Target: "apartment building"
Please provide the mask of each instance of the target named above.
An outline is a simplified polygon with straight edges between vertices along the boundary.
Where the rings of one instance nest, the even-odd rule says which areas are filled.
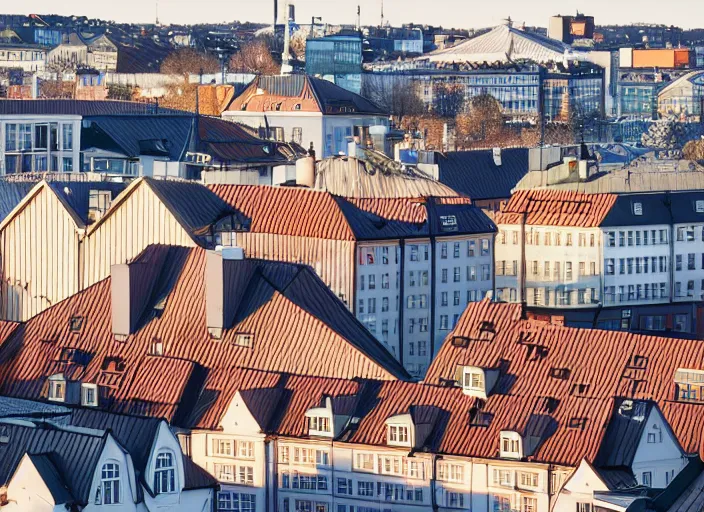
[[[602,269],[600,224],[615,201],[615,196],[533,191],[520,191],[514,195],[501,213],[497,214],[495,220],[499,229],[496,246],[496,289],[497,299],[509,302],[524,302],[530,306],[560,308],[568,307],[589,308],[601,301],[601,279]]]
[[[691,335],[696,333],[697,304],[704,289],[703,246],[704,195],[697,192],[613,194],[583,194],[565,191],[518,191],[496,220],[500,230],[497,238],[496,285],[498,298],[511,302],[524,301],[529,307],[550,309],[563,308],[567,324],[602,327],[617,330],[668,331]]]
[[[326,192],[288,187],[252,187],[217,185],[211,189],[247,220],[247,227],[231,234],[216,235],[216,243],[241,247],[249,257],[299,262],[310,265],[367,328],[412,375],[421,377],[468,302],[480,300],[493,290],[493,248],[494,226],[482,211],[463,198],[346,198],[334,196]]]

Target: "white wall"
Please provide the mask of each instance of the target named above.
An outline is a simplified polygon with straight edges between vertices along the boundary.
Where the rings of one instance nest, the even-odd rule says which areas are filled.
[[[633,472],[639,484],[644,486],[643,473],[647,472],[651,473],[651,487],[658,488],[665,488],[671,481],[686,465],[687,461],[677,441],[672,434],[670,429],[660,412],[657,408],[653,408],[646,421],[646,426],[636,451],[632,467]]]
[[[55,504],[53,496],[42,479],[29,457],[25,455],[20,462],[7,488],[7,496],[9,504],[2,510],[24,512],[58,512],[66,509],[62,504]]]

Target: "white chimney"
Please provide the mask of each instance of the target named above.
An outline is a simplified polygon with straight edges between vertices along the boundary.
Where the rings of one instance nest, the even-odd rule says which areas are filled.
[[[501,148],[493,148],[492,152],[493,156],[493,160],[496,166],[500,167],[502,164],[502,153]]]

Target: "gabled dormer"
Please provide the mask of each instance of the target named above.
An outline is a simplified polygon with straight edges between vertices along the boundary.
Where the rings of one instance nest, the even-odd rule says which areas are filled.
[[[489,369],[472,366],[458,366],[456,370],[456,381],[462,388],[464,394],[486,400],[496,384],[499,378],[500,370],[496,369]]]
[[[324,396],[320,406],[308,409],[305,414],[308,424],[308,434],[312,436],[336,438],[344,432],[351,422],[355,420],[354,413],[358,399],[353,395],[348,395],[344,396],[332,397]]]
[[[68,396],[68,383],[63,373],[51,375],[48,379],[47,397],[49,401],[60,402],[67,402]]]
[[[415,446],[415,426],[411,414],[408,413],[391,416],[385,421],[387,445],[394,446],[411,448]]]
[[[501,458],[521,460],[524,456],[524,440],[521,434],[515,431],[500,431],[500,441],[499,450]]]

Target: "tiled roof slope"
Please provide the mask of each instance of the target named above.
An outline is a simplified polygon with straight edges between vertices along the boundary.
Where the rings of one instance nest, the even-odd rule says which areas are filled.
[[[124,343],[115,340],[111,326],[111,278],[106,279],[33,317],[0,351],[0,393],[20,398],[39,399],[44,396],[47,376],[62,372],[67,380],[100,384],[101,403],[111,411],[162,417],[179,424],[189,414],[188,408],[197,395],[208,371],[240,367],[268,369],[283,372],[347,378],[360,377],[384,379],[407,378],[406,372],[374,338],[331,294],[311,270],[295,265],[248,260],[228,262],[239,279],[230,292],[237,295],[235,309],[225,312],[233,318],[233,328],[225,329],[220,340],[211,339],[206,326],[204,277],[205,250],[152,246],[137,260],[160,265],[152,293],[136,330]],[[238,333],[254,335],[254,348],[235,345]],[[81,333],[70,332],[69,321],[74,316],[84,317]],[[149,355],[156,340],[163,344],[163,356]],[[277,265],[296,268],[295,272],[277,272],[271,268]]]
[[[521,190],[514,193],[502,212],[496,215],[495,220],[496,224],[521,224],[525,219],[525,225],[538,225],[576,227],[599,227],[611,210],[619,196],[608,194],[585,194],[574,192],[569,192],[545,190]]]
[[[446,153],[438,153],[436,158],[439,169],[439,181],[453,189],[472,198],[474,201],[490,199],[509,198],[513,189],[528,172],[528,148],[510,148],[501,150],[501,166],[497,166],[494,160],[492,150],[459,151]]]
[[[226,110],[231,111],[266,112],[273,111],[294,112],[319,112],[327,115],[342,114],[359,114],[386,115],[381,108],[362,96],[348,91],[328,81],[305,75],[291,75],[289,76],[259,76],[237,97],[232,101]]]
[[[333,399],[333,409],[339,402],[348,415],[361,418],[355,427],[343,433],[338,440],[355,444],[387,446],[385,421],[395,415],[410,414],[416,425],[416,450],[452,455],[488,458],[499,458],[500,431],[515,430],[527,435],[541,435],[542,445],[530,460],[571,465],[577,465],[583,456],[593,456],[597,451],[612,408],[613,401],[574,397],[565,398],[550,419],[545,412],[545,400],[539,397],[527,399],[518,396],[504,395],[491,400],[479,412],[481,401],[464,394],[460,388],[398,381],[349,380],[294,376],[248,370],[239,371],[211,373],[190,423],[194,428],[217,429],[235,393],[239,391],[254,416],[267,434],[297,437],[307,437],[305,413],[308,409],[321,406],[325,396]],[[590,418],[584,428],[571,426],[572,418]],[[474,422],[478,414],[482,415],[481,425]]]
[[[491,369],[501,369],[500,377],[486,404],[490,410],[503,400],[514,400],[517,405],[510,410],[516,411],[539,399],[554,398],[559,401],[554,413],[559,415],[565,403],[584,403],[589,425],[603,425],[602,417],[609,418],[615,397],[655,401],[688,454],[699,450],[701,435],[696,426],[701,422],[704,404],[677,402],[674,378],[678,368],[704,370],[704,344],[695,340],[679,340],[621,332],[577,329],[552,325],[535,320],[523,320],[520,305],[498,304],[485,301],[469,305],[454,331],[450,334],[427,372],[426,383],[437,384],[454,380],[457,366],[473,366]],[[592,461],[596,455],[595,451],[584,453]]]
[[[404,198],[348,199],[331,195],[325,192],[301,188],[229,185],[212,185],[211,190],[250,221],[248,230],[252,233],[263,233],[344,241],[404,238],[428,236],[432,234],[442,235],[439,217],[447,215],[455,215],[458,224],[456,234],[487,233],[495,231],[495,226],[488,217],[467,198],[460,197],[438,198]]]

